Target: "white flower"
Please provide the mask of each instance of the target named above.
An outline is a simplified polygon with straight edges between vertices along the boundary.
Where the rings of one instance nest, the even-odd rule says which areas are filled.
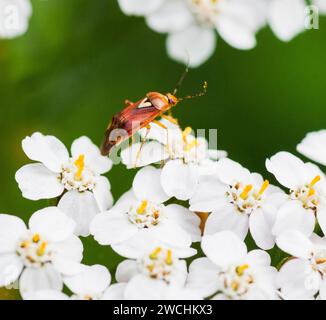
[[[186,261],[180,259],[179,252],[167,247],[155,246],[155,243],[148,243],[142,252],[138,250],[135,254],[135,260],[125,260],[119,264],[116,273],[116,278],[118,283],[125,284],[124,298],[128,300],[171,300],[175,299],[190,300],[195,300],[200,299],[200,296],[194,292],[184,287],[187,275],[187,270]]]
[[[62,290],[63,284],[62,276],[67,275],[71,275],[80,272],[83,247],[81,242],[78,237],[73,234],[75,223],[56,207],[49,207],[38,211],[33,214],[29,221],[29,229],[27,229],[23,221],[17,217],[5,214],[0,214],[0,287],[8,285],[15,281],[19,278],[19,288],[22,296],[32,291],[52,289],[58,290]]]
[[[114,250],[120,253],[121,248],[135,242],[139,238],[150,236],[174,247],[189,247],[193,241],[200,241],[200,230],[199,228],[200,220],[196,214],[185,208],[176,204],[163,205],[170,197],[165,194],[160,184],[160,180],[161,170],[150,166],[143,168],[137,173],[133,182],[133,186],[132,190],[124,194],[110,211],[101,213],[95,217],[90,226],[91,233],[98,242],[103,245],[111,245]]]
[[[306,163],[290,153],[286,152],[280,152],[265,161],[267,170],[273,174],[280,184],[289,189],[289,193],[286,202],[290,202],[294,201],[300,204],[308,214],[300,213],[300,207],[298,204],[292,205],[297,207],[298,218],[295,218],[295,213],[292,214],[293,219],[298,219],[296,224],[301,230],[307,226],[307,235],[313,231],[316,214],[319,224],[325,234],[326,230],[326,197],[326,183],[325,176],[317,166],[311,163]],[[278,214],[276,220],[276,225],[289,225],[293,223],[288,219],[286,214]],[[300,223],[299,219],[301,219],[301,228]],[[283,204],[288,207],[288,204]]]
[[[27,31],[29,19],[32,13],[32,8],[30,0],[0,0],[0,38],[13,38],[19,36],[23,34]]]
[[[200,175],[204,174],[208,174],[214,171],[217,159],[227,156],[224,151],[210,150],[207,142],[205,138],[192,136],[192,129],[189,127],[182,131],[179,126],[170,124],[168,121],[161,120],[161,122],[167,129],[162,128],[155,123],[151,123],[151,129],[147,133],[145,128],[140,130],[140,134],[143,138],[146,137],[148,141],[144,143],[141,148],[141,143],[135,143],[129,148],[124,149],[121,153],[122,162],[129,168],[142,166],[163,161],[165,164],[162,169],[161,178],[161,183],[164,190],[169,197],[175,197],[180,200],[187,200],[193,195],[198,183]]]
[[[319,131],[311,132],[307,134],[305,138],[297,145],[297,151],[308,158],[321,164],[325,166],[326,166],[326,130],[321,130]]]
[[[190,200],[190,210],[201,212],[212,212],[207,219],[204,234],[213,234],[219,231],[230,230],[234,232],[242,239],[246,237],[249,227],[252,235],[257,245],[264,249],[269,249],[274,246],[275,240],[272,231],[278,207],[284,200],[284,193],[279,189],[269,184],[267,180],[263,180],[262,176],[256,173],[251,173],[239,164],[229,159],[225,158],[218,161],[215,167],[216,171],[216,175],[206,175],[201,177],[200,182],[194,196]]]
[[[127,15],[144,15],[147,23],[149,27],[158,32],[168,34],[167,43],[167,50],[169,55],[174,59],[183,63],[190,62],[190,66],[197,67],[207,60],[213,54],[216,44],[216,39],[215,30],[227,42],[232,46],[239,49],[252,49],[256,44],[255,33],[264,25],[266,20],[265,13],[265,5],[264,1],[258,0],[154,0],[143,0],[139,1],[129,0],[119,0],[120,7]]]
[[[278,282],[281,292],[281,296],[285,299],[314,299],[314,296],[319,293],[321,299],[326,299],[326,282],[325,278],[326,274],[326,239],[313,234],[310,238],[296,230],[289,230],[278,237],[277,244],[281,249],[295,257],[287,261],[281,268],[278,275]]]
[[[72,157],[70,157],[67,149],[58,139],[53,136],[45,136],[40,133],[34,133],[31,137],[27,137],[23,140],[22,145],[24,151],[27,156],[36,163],[26,165],[17,171],[16,178],[24,197],[31,200],[48,199],[54,198],[62,196],[58,205],[67,215],[76,221],[76,227],[75,234],[85,236],[89,235],[89,224],[92,219],[98,212],[106,210],[111,206],[113,201],[110,189],[110,184],[107,178],[100,175],[108,172],[111,168],[112,164],[111,160],[100,155],[99,149],[86,137],[82,137],[74,141],[71,148]]]
[[[269,2],[268,13],[268,21],[273,31],[278,38],[283,41],[289,41],[299,34],[303,32],[306,28],[306,22],[308,18],[307,5],[306,0],[272,0]],[[326,6],[324,0],[312,0],[312,5],[316,5],[319,10],[318,14],[319,13],[326,13]]]
[[[268,300],[277,298],[275,280],[277,272],[275,268],[270,266],[270,257],[265,251],[259,250],[253,250],[248,253],[245,243],[231,231],[224,231],[211,235],[204,236],[202,240],[202,248],[207,258],[200,258],[193,261],[189,268],[189,273],[186,287],[195,291],[202,296],[214,299],[251,300]]]
[[[110,286],[111,276],[106,267],[99,265],[88,266],[84,265],[80,273],[71,276],[67,276],[63,279],[65,284],[73,294],[71,297],[57,290],[42,290],[30,293],[26,295],[25,299],[30,300],[65,300],[69,299],[80,300],[117,300],[123,298],[123,293],[125,288],[125,284],[115,284]]]

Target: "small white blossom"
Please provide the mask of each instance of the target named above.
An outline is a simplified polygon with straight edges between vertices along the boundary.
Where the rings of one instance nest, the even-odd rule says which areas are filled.
[[[288,260],[281,268],[278,275],[278,284],[280,288],[281,295],[283,299],[304,299],[302,300],[313,299],[318,294],[321,299],[326,299],[326,282],[325,278],[326,274],[326,240],[315,234],[313,234],[310,238],[299,231],[295,230],[289,230],[278,237],[277,244],[282,250],[294,256],[294,258]]]
[[[0,0],[0,38],[14,38],[23,34],[27,31],[28,27],[29,19],[32,13],[32,8],[30,0]]]
[[[101,175],[111,170],[112,164],[111,160],[101,155],[99,149],[86,137],[82,137],[74,141],[71,148],[71,158],[64,144],[53,136],[45,136],[40,133],[35,133],[30,137],[26,137],[21,144],[25,153],[31,159],[38,162],[26,165],[17,171],[16,178],[24,197],[31,200],[48,199],[55,198],[61,196],[58,206],[69,216],[76,221],[76,227],[75,234],[85,236],[89,235],[89,223],[98,212],[106,210],[112,206],[113,199],[110,190],[110,184],[107,178]]]
[[[256,44],[255,34],[265,24],[266,18],[265,2],[260,0],[151,0],[143,0],[139,1],[129,0],[119,0],[120,7],[127,15],[144,15],[149,27],[158,32],[168,34],[167,41],[167,50],[170,57],[183,63],[190,63],[190,66],[197,67],[207,60],[213,54],[216,44],[216,31],[228,43],[232,46],[239,49],[252,49]]]
[[[83,246],[78,237],[73,234],[75,223],[56,207],[49,207],[38,211],[33,214],[29,221],[29,228],[27,229],[23,221],[17,217],[5,214],[0,214],[0,287],[8,285],[15,281],[19,278],[19,288],[22,296],[35,291],[52,289],[62,291],[63,283],[63,276],[77,274],[81,269],[80,262],[82,258]]]
[[[199,228],[200,220],[196,214],[185,208],[176,204],[165,205],[164,202],[170,198],[163,190],[160,183],[161,170],[150,166],[141,169],[135,176],[132,189],[121,197],[112,209],[107,212],[101,213],[95,217],[90,226],[91,233],[98,242],[103,245],[111,245],[113,249],[119,253],[126,246],[137,241],[137,238],[150,236],[163,242],[175,247],[189,247],[193,241],[200,241],[200,230]]]
[[[191,290],[184,287],[187,275],[187,268],[186,261],[181,259],[177,251],[167,247],[154,245],[156,243],[148,243],[143,251],[138,251],[135,255],[135,260],[126,260],[120,263],[117,269],[116,276],[118,283],[125,284],[124,298],[128,300],[171,300],[175,299],[190,300],[197,300],[201,297]]]
[[[306,0],[270,0],[268,7],[268,13],[267,15],[269,24],[277,37],[281,40],[286,42],[292,40],[296,36],[304,31],[307,27],[306,23],[309,18],[308,15],[309,14]],[[312,0],[311,3],[318,8],[318,14],[326,14],[326,6],[324,0]],[[315,17],[318,19],[320,17]]]
[[[209,149],[208,143],[205,138],[193,136],[190,126],[183,130],[177,125],[174,125],[162,119],[161,123],[167,128],[165,129],[152,122],[150,131],[146,133],[146,129],[140,129],[140,135],[148,141],[144,143],[136,143],[121,152],[122,161],[128,168],[137,167],[159,162],[164,162],[161,175],[161,183],[164,190],[170,197],[175,197],[180,200],[188,200],[194,193],[201,175],[211,173],[215,169],[216,161],[217,160],[226,156],[226,152]]]
[[[197,292],[202,296],[214,299],[241,300],[264,300],[277,299],[277,294],[275,280],[277,272],[275,268],[270,266],[271,261],[269,256],[265,251],[259,250],[253,250],[248,253],[245,243],[231,231],[225,231],[203,237],[201,245],[207,258],[200,258],[193,261],[189,268],[189,274],[186,287]]]
[[[311,163],[305,163],[300,159],[288,152],[279,152],[266,161],[267,170],[273,174],[280,184],[289,189],[287,199],[284,205],[292,211],[291,207],[287,202],[295,202],[292,207],[296,207],[297,215],[297,219],[294,212],[290,217],[284,212],[288,210],[281,211],[277,216],[274,228],[279,228],[276,226],[294,225],[302,231],[305,229],[308,236],[312,233],[315,222],[315,214],[324,233],[326,232],[326,183],[325,176],[317,166]],[[304,209],[307,213],[306,215],[300,207]],[[293,223],[294,219],[298,222]]]
[[[215,175],[205,175],[201,177],[198,187],[194,195],[190,200],[190,210],[201,212],[212,212],[207,219],[205,227],[205,234],[213,234],[219,231],[230,230],[234,232],[242,239],[246,237],[249,228],[254,239],[257,245],[264,249],[269,249],[274,246],[275,240],[272,230],[275,220],[277,209],[284,200],[284,193],[278,188],[269,184],[267,180],[264,181],[261,175],[257,173],[251,173],[239,164],[229,159],[225,158],[217,162]]]

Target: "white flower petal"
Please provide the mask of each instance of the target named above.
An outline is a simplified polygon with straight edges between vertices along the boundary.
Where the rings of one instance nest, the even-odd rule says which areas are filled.
[[[189,67],[197,67],[205,62],[213,54],[216,44],[216,37],[215,33],[212,29],[208,28],[204,28],[194,25],[189,27],[182,31],[169,34],[167,41],[167,50],[170,57],[175,60],[184,64],[189,63]]]
[[[277,276],[278,285],[281,289],[281,293],[284,298],[289,300],[298,299],[306,300],[307,299],[312,299],[314,294],[315,294],[316,290],[312,290],[308,288],[305,283],[307,277],[311,271],[311,269],[308,262],[304,260],[298,259],[294,259],[285,263],[280,270]]]
[[[23,268],[23,263],[19,256],[14,252],[10,253],[0,253],[0,287],[3,287],[11,284],[18,279],[19,275],[20,275]]]
[[[151,166],[143,168],[137,172],[133,182],[133,190],[135,195],[137,199],[142,200],[148,200],[155,203],[162,203],[168,200],[171,197],[165,193],[161,185],[161,175],[162,171],[161,169],[157,169]]]
[[[306,168],[304,163],[302,160],[288,152],[279,152],[270,158],[266,160],[266,166],[267,170],[273,174],[280,184],[290,189],[295,189],[307,183],[306,178]],[[314,177],[310,178],[313,179]]]
[[[138,232],[137,226],[128,221],[128,217],[123,213],[119,214],[107,212],[97,215],[93,220],[90,226],[90,232],[94,237],[97,242],[102,245],[109,245],[119,243],[130,238]]]
[[[325,14],[326,12],[326,2],[323,0],[312,0],[313,5],[317,6],[319,8],[319,12],[323,14]]]
[[[24,298],[24,300],[52,300],[50,301],[57,300],[69,300],[69,297],[65,294],[62,292],[55,290],[39,290],[35,292],[25,293]]]
[[[60,182],[58,179],[58,174],[53,172],[46,168],[43,164],[39,163],[25,165],[16,172],[15,178],[24,197],[31,200],[49,199],[54,198],[62,194],[64,190],[64,186]]]
[[[319,292],[321,300],[326,300],[326,280],[322,280],[320,284]]]
[[[61,291],[63,287],[63,284],[61,276],[57,270],[55,270],[51,264],[47,264],[41,268],[26,268],[23,272],[20,278],[19,283],[20,293],[24,299],[25,295],[35,291],[51,289]]]
[[[19,218],[15,216],[6,214],[0,214],[0,254],[3,253],[15,252],[17,244],[20,238],[26,233],[27,229],[24,222]]]
[[[137,263],[135,260],[130,260],[128,259],[123,261],[118,265],[115,276],[116,280],[121,283],[125,282],[126,283],[130,281],[133,277],[139,273],[139,271]]]
[[[247,8],[249,9],[249,6],[246,7],[244,3],[241,6],[241,3],[234,3],[234,1],[229,4],[233,6],[227,10],[223,10],[216,18],[215,23],[217,30],[220,36],[229,44],[233,47],[238,49],[245,50],[251,49],[256,46],[255,30],[249,22],[253,20],[251,14],[251,10],[244,10]]]
[[[191,263],[189,267],[189,273],[187,278],[186,287],[197,292],[200,296],[204,297],[208,297],[212,295],[217,292],[219,287],[218,274],[219,270],[216,265],[211,262],[208,258],[198,258]]]
[[[263,266],[270,266],[271,262],[271,259],[268,253],[267,252],[262,250],[257,249],[249,252],[246,259],[249,265],[253,265],[258,266],[256,265]]]
[[[58,208],[62,210],[67,216],[75,221],[76,225],[74,232],[76,235],[85,237],[90,234],[89,230],[89,226],[94,217],[99,213],[99,209],[96,202],[93,194],[89,191],[83,192],[79,192],[76,190],[71,190],[63,195],[58,204]]]
[[[142,143],[135,143],[128,147],[122,150],[120,155],[121,157],[122,163],[126,165],[128,169],[139,167],[143,167],[152,164],[157,163],[161,161],[169,158],[169,155],[165,149],[164,145],[156,141],[152,141],[146,142],[142,145]]]
[[[132,0],[118,0],[121,9],[125,14],[129,15],[133,15],[140,16],[149,14],[154,11],[158,9],[162,4],[164,0],[136,0],[138,1]]]
[[[204,233],[206,235],[212,235],[218,232],[227,230],[232,231],[237,234],[240,238],[244,240],[248,232],[249,224],[247,215],[239,215],[231,204],[225,207],[225,208],[218,211],[210,214],[206,222]]]
[[[266,218],[263,210],[261,209],[257,209],[251,213],[249,220],[250,232],[258,247],[259,247],[265,250],[268,250],[274,247],[275,241],[274,237],[272,233],[272,227],[273,227]]]
[[[194,211],[205,212],[211,212],[220,207],[221,201],[223,204],[225,203],[226,193],[230,186],[224,184],[215,176],[201,176],[199,182],[199,183],[194,195],[189,201],[190,205],[190,210]]]
[[[111,281],[111,276],[107,268],[101,265],[94,265],[90,266],[84,266],[83,271],[77,275],[65,277],[64,280],[65,285],[74,293],[81,296],[96,296],[102,294],[109,285]]]
[[[68,238],[72,235],[75,228],[75,222],[71,219],[66,216],[63,212],[56,207],[47,207],[49,208],[42,209],[34,213],[31,217],[29,221],[29,228],[33,233],[37,233],[45,237],[48,241],[52,241],[57,242],[62,241]]]
[[[194,194],[198,184],[199,176],[198,168],[194,165],[188,164],[188,165],[183,163],[182,160],[171,160],[163,167],[161,175],[161,183],[163,188],[167,195],[171,197],[175,197],[180,200],[187,200],[191,198]]]
[[[56,243],[55,246],[57,254],[55,256],[56,260],[58,257],[65,261],[73,261],[77,263],[78,263],[82,260],[83,256],[83,245],[81,241],[77,236],[73,235],[72,234],[69,238],[59,243]],[[67,272],[62,272],[65,273]]]
[[[61,171],[62,164],[66,163],[69,159],[69,155],[67,150],[63,143],[54,136],[45,136],[39,132],[35,132],[31,137],[26,137],[22,142],[22,147],[26,155],[32,160],[37,161],[42,163],[50,170],[57,173]]]
[[[112,285],[103,293],[101,300],[123,300],[124,298],[124,293],[126,286],[126,284],[124,283],[117,283]]]
[[[326,208],[324,207],[320,207],[322,208],[319,208],[317,212],[317,216],[318,222],[324,234],[326,234]]]
[[[289,200],[281,206],[277,214],[275,223],[273,227],[272,233],[277,236],[286,231],[291,229],[300,231],[309,237],[312,233],[314,229],[315,225],[315,217],[313,211],[311,210],[304,209],[300,201],[293,200]]]
[[[171,204],[167,206],[166,206],[164,210],[164,214],[166,214],[168,218],[175,222],[191,236],[193,242],[200,241],[201,237],[201,231],[199,227],[201,222],[199,217],[193,212],[180,205],[175,204]]]
[[[222,182],[228,185],[233,185],[236,183],[241,182],[245,182],[249,180],[250,180],[250,174],[249,170],[245,168],[238,163],[232,160],[227,158],[223,158],[217,162],[216,169],[216,171],[217,175]]]
[[[192,14],[187,4],[184,0],[165,0],[159,10],[158,10],[147,16],[146,21],[149,27],[154,30],[158,32],[167,33],[173,32],[180,31],[192,23],[194,19]]]
[[[233,264],[237,263],[243,259],[244,259],[247,253],[247,249],[245,244],[237,235],[230,231],[223,231],[217,233],[213,235],[205,235],[202,239],[202,248],[206,256],[213,262],[218,266],[224,267]]]
[[[305,9],[306,5],[305,1],[301,0],[272,0],[270,4],[268,11],[268,20],[271,27],[273,31],[280,40],[284,41],[288,41],[292,40],[295,36],[304,31],[305,27]]]
[[[125,289],[125,299],[130,300],[163,300],[167,292],[168,286],[164,281],[152,279],[142,275],[138,275],[130,280]]]
[[[111,208],[113,204],[113,197],[111,191],[111,186],[109,181],[106,177],[102,176],[97,179],[95,189],[94,187],[93,193],[98,206],[100,210],[101,211],[105,211]]]
[[[154,232],[148,232],[148,229],[141,230],[131,238],[121,243],[112,245],[112,249],[120,255],[126,258],[132,259],[136,259],[142,256],[145,252],[149,252],[155,248],[160,246],[165,247],[171,247],[171,245],[159,240],[156,236]],[[194,248],[176,246],[173,249],[174,254],[180,258],[187,258],[192,256],[196,254],[197,252]]]
[[[187,232],[180,226],[173,221],[169,221],[167,222],[161,222],[161,223],[150,230],[157,239],[173,247],[188,247],[190,246],[192,242],[191,235]]]
[[[287,230],[279,235],[276,239],[277,246],[287,253],[299,258],[308,259],[313,251],[313,245],[310,239],[299,231],[295,230]]]
[[[99,174],[103,174],[111,170],[112,166],[112,161],[108,157],[102,156],[98,147],[86,136],[82,136],[74,141],[71,147],[71,151],[73,159],[77,159],[81,155],[85,155],[85,164],[97,173]]]
[[[321,164],[326,165],[326,130],[319,130],[321,131],[312,132],[308,133],[304,139],[297,145],[297,151],[299,152],[308,158]]]

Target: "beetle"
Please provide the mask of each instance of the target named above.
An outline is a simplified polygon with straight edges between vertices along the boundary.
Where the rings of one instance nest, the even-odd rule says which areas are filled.
[[[177,120],[170,115],[165,115],[165,113],[170,111],[171,108],[177,105],[180,101],[203,95],[207,92],[207,81],[203,84],[204,91],[193,96],[188,96],[181,98],[177,98],[176,95],[178,88],[181,84],[188,70],[188,67],[178,82],[175,90],[171,93],[164,94],[157,92],[148,92],[145,97],[135,103],[128,100],[125,101],[125,109],[114,115],[106,130],[104,140],[101,147],[101,154],[105,156],[109,155],[113,147],[117,146],[135,134],[139,130],[146,127],[149,132],[150,128],[150,123],[153,122],[165,129],[168,129],[161,123],[156,120],[159,116],[173,123],[177,124]]]

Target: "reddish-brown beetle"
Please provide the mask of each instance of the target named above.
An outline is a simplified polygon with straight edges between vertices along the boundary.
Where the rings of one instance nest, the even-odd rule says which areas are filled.
[[[101,148],[102,155],[109,155],[113,147],[118,145],[135,134],[139,130],[146,127],[149,131],[150,127],[149,124],[153,122],[166,129],[164,125],[157,121],[156,118],[161,117],[166,119],[171,122],[175,123],[177,121],[170,115],[166,115],[164,114],[179,103],[182,100],[204,95],[207,89],[207,83],[205,82],[203,87],[204,91],[193,96],[189,96],[182,98],[178,98],[175,96],[178,88],[182,82],[188,70],[187,69],[179,81],[177,86],[173,93],[162,94],[158,92],[151,92],[145,95],[147,96],[135,103],[125,100],[126,106],[121,112],[114,115],[106,131],[104,141]]]

